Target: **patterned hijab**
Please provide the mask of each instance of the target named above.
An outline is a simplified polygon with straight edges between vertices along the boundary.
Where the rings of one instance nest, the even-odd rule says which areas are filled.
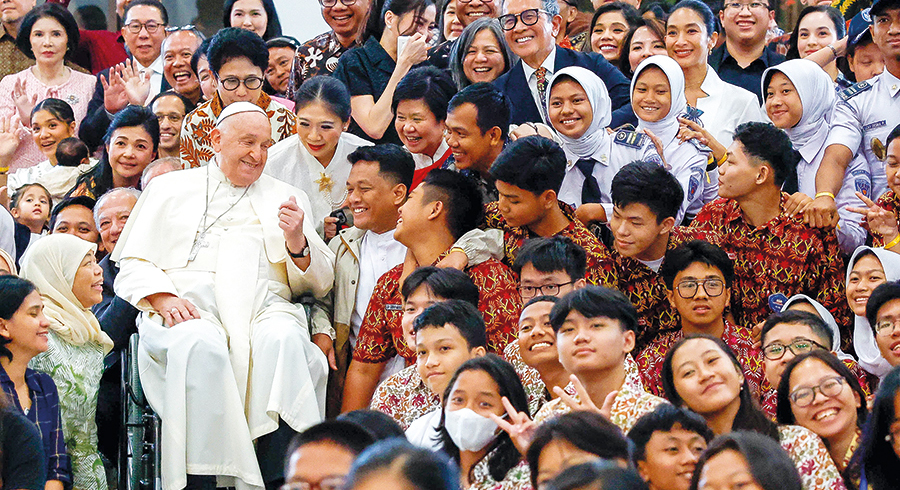
[[[585,158],[593,158],[600,161],[600,157],[605,151],[604,141],[609,137],[606,132],[606,127],[612,122],[611,101],[604,83],[595,73],[582,67],[570,66],[557,71],[550,80],[548,84],[549,89],[546,94],[546,103],[549,108],[552,89],[558,78],[565,76],[570,77],[580,84],[586,94],[593,111],[593,118],[588,128],[581,137],[574,139],[558,133],[567,157],[570,161]]]
[[[50,323],[50,329],[69,343],[79,345],[94,342],[101,344],[107,354],[112,348],[113,344],[110,338],[101,328],[96,318],[89,308],[84,307],[76,297],[72,290],[76,273],[86,255],[96,251],[96,245],[69,234],[51,234],[40,239],[29,247],[22,259],[21,276],[33,282],[38,289],[43,299],[45,315]]]
[[[853,336],[853,343],[861,367],[867,371],[881,378],[892,368],[882,356],[875,340],[873,329],[865,316],[855,316]],[[847,266],[846,282],[849,283],[850,276],[852,269],[860,255],[868,251],[874,253],[881,263],[883,268],[886,281],[890,282],[900,280],[900,255],[882,248],[876,248],[865,246],[861,246],[856,249]]]
[[[645,59],[638,65],[632,78],[630,92],[632,101],[636,82],[645,69],[655,67],[663,71],[669,82],[671,100],[669,112],[659,121],[651,122],[639,119],[638,130],[648,129],[659,138],[664,145],[671,143],[675,138],[679,129],[678,117],[682,116],[687,111],[687,100],[685,94],[685,81],[683,71],[675,60],[665,55],[654,55]]]

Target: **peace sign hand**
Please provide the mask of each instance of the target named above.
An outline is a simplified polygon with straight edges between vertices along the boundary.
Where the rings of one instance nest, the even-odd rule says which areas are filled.
[[[568,394],[561,388],[556,385],[553,389],[554,393],[568,406],[574,411],[589,411],[597,413],[610,420],[612,410],[618,391],[612,391],[606,397],[601,407],[597,407],[578,378],[574,375],[570,375],[570,380],[574,387],[578,396],[578,400]]]
[[[890,242],[900,234],[900,230],[898,230],[898,223],[896,218],[892,212],[886,210],[867,197],[856,191],[856,196],[861,199],[868,208],[850,207],[845,208],[850,211],[864,216],[869,228],[870,232],[881,235],[886,243]]]
[[[508,421],[493,413],[489,414],[490,418],[496,422],[499,428],[505,431],[510,437],[514,445],[523,456],[525,455],[532,439],[537,426],[529,417],[527,413],[519,412],[512,406],[507,397],[503,397],[502,402],[507,412],[508,417]]]

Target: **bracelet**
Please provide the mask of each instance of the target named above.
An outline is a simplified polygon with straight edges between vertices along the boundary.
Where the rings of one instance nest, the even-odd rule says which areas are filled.
[[[720,166],[725,163],[726,163],[728,155],[728,152],[726,151],[721,158],[721,159],[718,160],[717,165]]]
[[[832,44],[830,44],[825,47],[829,48],[832,51],[834,60],[835,58],[836,60],[839,56],[835,48]]]
[[[467,256],[466,252],[465,251],[462,247],[453,247],[450,249],[450,253],[459,252]]]
[[[830,192],[826,191],[824,191],[816,193],[814,199],[825,196],[829,197],[833,200],[836,200],[834,194]]]
[[[884,246],[885,249],[890,249],[900,244],[900,235],[899,233],[897,237],[896,237],[891,241],[885,245]]]

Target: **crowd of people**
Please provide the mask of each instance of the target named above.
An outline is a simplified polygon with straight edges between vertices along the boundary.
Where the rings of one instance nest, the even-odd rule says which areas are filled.
[[[175,26],[160,0],[117,0],[118,33],[104,30],[63,1],[0,0],[0,391],[0,488],[15,490],[117,489],[123,434],[122,354],[134,344],[141,388],[160,423],[158,486],[165,490],[342,489],[489,490],[646,489],[885,490],[900,481],[900,0],[812,2],[788,25],[776,0],[679,0],[318,0],[328,31],[304,43],[284,35],[273,0],[225,0],[222,28],[208,36],[193,25]]]

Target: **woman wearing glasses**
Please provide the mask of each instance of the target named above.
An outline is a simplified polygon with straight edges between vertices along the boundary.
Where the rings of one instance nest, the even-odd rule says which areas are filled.
[[[865,427],[857,456],[860,465],[861,475],[859,489],[886,490],[895,488],[900,480],[900,368],[894,368],[883,379],[876,394],[868,421]]]
[[[780,424],[796,424],[811,430],[822,438],[848,487],[855,488],[859,483],[859,466],[851,463],[853,454],[859,445],[861,430],[867,415],[866,396],[853,373],[833,354],[822,349],[811,351],[794,358],[787,365],[778,388],[777,419]]]
[[[73,16],[64,8],[56,4],[45,4],[30,11],[23,19],[16,42],[19,49],[36,62],[34,66],[17,73],[9,75],[0,80],[0,119],[7,121],[8,126],[0,134],[0,167],[9,167],[10,171],[33,166],[45,160],[46,156],[32,138],[32,109],[41,101],[50,97],[64,100],[72,107],[75,116],[76,128],[84,118],[96,84],[95,77],[74,70],[66,66],[65,62],[79,44],[79,31]]]
[[[853,344],[861,367],[874,376],[883,377],[892,367],[880,353],[876,341],[876,334],[866,315],[866,308],[869,298],[876,287],[884,283],[900,279],[900,255],[880,248],[861,246],[856,250],[848,263],[846,286],[846,296],[850,307],[854,315]]]

